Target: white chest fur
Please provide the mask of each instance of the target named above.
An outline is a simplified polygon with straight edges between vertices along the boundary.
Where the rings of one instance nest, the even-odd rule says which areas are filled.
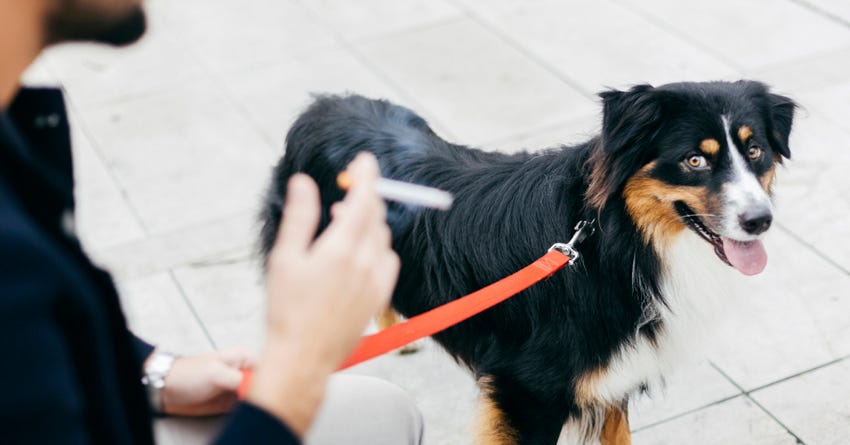
[[[628,396],[645,385],[651,388],[662,384],[662,380],[676,365],[689,357],[693,359],[717,317],[729,295],[724,285],[735,271],[718,259],[711,246],[689,230],[685,230],[662,256],[665,268],[661,286],[666,305],[659,304],[646,308],[646,318],[661,320],[662,329],[653,342],[637,332],[632,341],[622,346],[609,363],[606,372],[593,382],[593,392],[596,400],[612,404],[621,402]],[[594,432],[588,431],[588,425],[572,425],[568,423],[562,431],[558,444],[587,443],[580,437]]]

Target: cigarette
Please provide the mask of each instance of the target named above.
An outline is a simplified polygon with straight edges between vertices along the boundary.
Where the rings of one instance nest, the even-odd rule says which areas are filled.
[[[454,199],[452,194],[439,189],[405,182],[383,178],[379,178],[375,185],[375,192],[384,199],[404,203],[443,210],[448,210],[452,205]],[[344,190],[348,190],[352,184],[352,179],[348,173],[344,171],[337,176],[337,185]]]

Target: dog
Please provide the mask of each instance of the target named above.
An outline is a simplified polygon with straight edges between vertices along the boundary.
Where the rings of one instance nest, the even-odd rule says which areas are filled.
[[[630,396],[659,384],[679,358],[694,348],[693,337],[703,336],[710,314],[725,307],[718,285],[727,273],[758,274],[765,266],[767,258],[761,239],[773,221],[773,184],[777,167],[790,157],[789,140],[796,103],[756,81],[676,83],[656,87],[645,85],[602,92],[602,133],[581,144],[514,154],[491,152],[446,142],[434,133],[424,119],[404,107],[355,95],[318,96],[288,131],[285,154],[275,168],[262,213],[261,250],[267,256],[281,221],[287,178],[298,171],[308,174],[321,186],[323,228],[330,222],[329,207],[344,196],[334,180],[360,150],[375,153],[385,177],[441,188],[455,194],[454,207],[446,212],[389,202],[387,219],[403,266],[391,304],[401,315],[414,316],[484,287],[535,261],[554,243],[568,241],[578,220],[595,220],[596,233],[577,247],[582,257],[573,265],[493,308],[434,336],[445,350],[474,373],[482,392],[478,442],[512,444],[596,443],[611,413],[623,415]]]

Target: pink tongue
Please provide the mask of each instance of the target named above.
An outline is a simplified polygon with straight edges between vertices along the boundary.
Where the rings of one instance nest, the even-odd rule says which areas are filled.
[[[754,275],[760,273],[766,265],[767,257],[763,244],[760,240],[750,241],[744,242],[733,240],[723,237],[722,240],[724,250],[727,258],[734,268],[735,268],[745,275]]]

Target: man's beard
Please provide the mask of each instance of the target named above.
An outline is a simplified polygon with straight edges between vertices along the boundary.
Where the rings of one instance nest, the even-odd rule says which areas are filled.
[[[60,43],[70,41],[88,41],[104,43],[120,46],[131,44],[139,39],[144,33],[146,29],[146,14],[140,5],[133,6],[119,16],[110,16],[101,11],[93,10],[94,6],[81,7],[80,3],[88,6],[88,2],[80,2],[76,0],[59,0],[60,5],[47,19],[48,44]]]

